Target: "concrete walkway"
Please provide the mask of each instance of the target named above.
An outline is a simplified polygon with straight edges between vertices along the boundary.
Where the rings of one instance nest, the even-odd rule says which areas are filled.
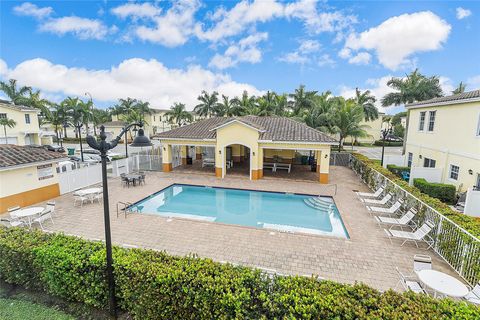
[[[209,174],[188,174],[179,172],[167,173],[156,172],[148,173],[146,185],[127,188],[122,187],[120,179],[109,179],[111,211],[112,235],[114,243],[163,250],[176,255],[184,255],[193,253],[219,261],[226,261],[251,266],[257,266],[274,269],[281,273],[289,274],[308,275],[314,274],[328,279],[346,283],[362,282],[382,290],[395,287],[398,280],[395,270],[396,265],[405,273],[412,271],[413,257],[416,253],[426,253],[432,256],[435,269],[455,275],[454,271],[431,251],[426,252],[408,244],[401,248],[399,244],[391,245],[362,204],[356,198],[353,190],[369,191],[350,169],[342,167],[331,167],[331,185],[322,185],[316,182],[284,180],[271,177],[256,181],[251,181],[244,177],[228,177],[224,179],[218,179]],[[334,197],[351,239],[276,232],[262,229],[180,219],[169,219],[159,216],[139,214],[116,218],[116,202],[121,201],[135,202],[174,183],[182,183],[276,191],[333,195],[335,190],[333,183],[339,187]],[[56,199],[57,207],[54,218],[55,224],[47,224],[49,231],[60,231],[91,239],[104,239],[103,218],[103,206],[99,204],[86,204],[81,208],[73,206],[73,195],[67,194]]]

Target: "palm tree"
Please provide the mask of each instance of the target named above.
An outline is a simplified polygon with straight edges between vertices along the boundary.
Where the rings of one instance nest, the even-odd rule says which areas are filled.
[[[239,115],[245,114],[254,107],[255,103],[255,96],[249,96],[247,91],[243,91],[242,95],[239,99],[239,97],[234,97],[233,101],[236,106],[237,111],[235,112]]]
[[[457,88],[452,91],[452,94],[457,94],[464,93],[466,88],[466,84],[465,84],[462,82],[460,82]]]
[[[354,100],[350,99],[347,100],[339,98],[339,105],[335,111],[334,118],[333,117],[334,124],[333,129],[334,127],[335,132],[339,134],[339,150],[341,150],[343,146],[344,139],[349,136],[360,137],[368,135],[365,130],[368,126],[360,124],[364,118],[364,115],[362,106],[358,105]]]
[[[196,113],[200,116],[206,117],[210,117],[211,115],[215,113],[215,109],[217,105],[218,101],[218,92],[214,91],[212,94],[208,94],[204,89],[201,94],[197,98],[201,103],[195,106],[194,111]]]
[[[298,119],[304,121],[308,125],[316,129],[326,132],[333,133],[333,115],[336,108],[339,103],[339,98],[333,97],[330,91],[326,91],[316,95],[313,98],[314,105],[310,112],[306,113]]]
[[[14,79],[10,79],[8,83],[1,81],[0,82],[0,91],[3,91],[11,101],[13,104],[18,105],[25,104],[25,103],[28,99],[27,95],[30,91],[31,93],[32,88],[27,86],[23,86],[18,89],[17,86],[17,81]]]
[[[165,114],[168,118],[170,123],[175,123],[179,126],[186,123],[186,122],[190,122],[194,119],[193,118],[192,114],[186,110],[185,104],[181,103],[174,103],[170,110],[165,113]]]
[[[229,99],[229,97],[224,95],[222,95],[222,101],[218,103],[217,104],[215,110],[215,116],[222,117],[229,117],[236,116],[240,115],[238,113],[239,109],[237,108],[235,103],[233,99]]]
[[[6,117],[4,118],[0,118],[0,125],[3,126],[4,130],[5,142],[6,145],[8,143],[6,127],[12,128],[16,126],[16,122],[12,119]]]
[[[128,115],[131,111],[135,109],[138,103],[138,101],[129,97],[125,99],[120,98],[118,104],[114,106],[114,111],[115,109],[116,115],[120,118],[121,118]]]
[[[36,109],[40,110],[39,121],[39,125],[41,125],[48,120],[48,118],[50,111],[49,109],[52,105],[52,103],[46,99],[41,98],[40,95],[40,91],[38,90],[34,92],[33,91],[29,91],[29,96],[24,102],[25,105]]]
[[[149,102],[144,102],[140,100],[136,103],[134,109],[141,115],[143,123],[144,121],[144,116],[152,114],[152,110],[150,107],[150,106]]]
[[[364,113],[364,120],[367,121],[371,121],[377,119],[378,119],[378,110],[376,106],[375,105],[376,99],[372,94],[371,96],[370,90],[366,90],[366,91],[362,93],[357,87],[356,90],[356,95],[354,99],[357,104],[361,106],[362,106]]]
[[[64,104],[52,104],[51,109],[50,109],[46,119],[45,120],[46,123],[49,123],[54,126],[56,135],[57,141],[59,141],[59,130],[62,126],[68,122],[67,117],[67,113],[66,108]]]
[[[269,99],[269,97],[265,95],[264,96],[257,98],[253,108],[248,111],[248,114],[259,116],[269,116],[273,114],[274,110],[274,108],[273,99]]]
[[[381,100],[382,106],[387,107],[393,105],[399,105],[421,101],[443,96],[443,92],[440,85],[439,79],[437,76],[427,77],[423,75],[417,69],[404,78],[392,78],[387,83],[388,86],[396,90],[396,92],[392,92],[385,95]]]
[[[111,114],[106,110],[94,108],[93,110],[92,108],[92,120],[94,127],[94,133],[96,136],[96,127],[100,124],[111,121]]]
[[[274,103],[273,114],[279,116],[285,116],[288,107],[288,103],[287,94],[283,94],[281,95],[275,94]]]
[[[290,106],[292,110],[292,115],[297,116],[301,115],[304,111],[312,108],[314,103],[313,102],[313,97],[316,95],[317,91],[306,91],[304,85],[300,85],[298,89],[295,89],[295,92],[293,94],[289,94],[289,97],[293,99],[290,102]]]

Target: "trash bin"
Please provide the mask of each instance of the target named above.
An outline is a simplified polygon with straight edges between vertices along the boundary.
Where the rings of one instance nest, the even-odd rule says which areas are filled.
[[[301,159],[301,164],[303,165],[307,165],[308,161],[308,156],[302,156]]]
[[[68,152],[69,157],[70,156],[73,156],[75,153],[75,148],[67,148]]]
[[[187,157],[186,160],[186,164],[188,165],[192,165],[193,164],[193,160],[192,157]]]

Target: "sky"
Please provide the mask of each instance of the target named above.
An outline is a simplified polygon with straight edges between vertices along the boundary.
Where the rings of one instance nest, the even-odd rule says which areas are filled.
[[[58,102],[67,96],[78,96],[86,99],[89,93],[98,107],[110,107],[120,98],[130,97],[148,101],[154,109],[167,109],[175,102],[184,102],[189,110],[193,109],[202,90],[217,91],[232,98],[246,90],[251,94],[260,95],[269,90],[279,93],[290,93],[302,83],[308,90],[329,91],[336,95],[352,96],[356,88],[370,90],[379,100],[390,91],[386,82],[392,77],[402,77],[417,67],[424,75],[438,75],[446,95],[461,81],[467,84],[467,90],[480,89],[480,1],[318,1],[308,0],[286,1],[265,0],[255,1],[202,1],[198,0],[162,1],[4,1],[0,2],[0,80],[16,79],[20,83],[40,90],[45,98]],[[399,112],[401,107],[379,108],[388,113]]]

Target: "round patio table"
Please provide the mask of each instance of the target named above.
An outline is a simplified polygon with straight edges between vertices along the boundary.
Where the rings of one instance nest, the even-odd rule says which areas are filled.
[[[28,208],[20,209],[11,214],[18,218],[27,218],[29,226],[31,226],[31,218],[39,214],[44,211],[44,208],[42,207],[30,207]]]
[[[435,270],[422,270],[417,272],[420,281],[433,290],[434,290],[435,296],[437,292],[443,295],[458,298],[463,297],[468,294],[469,290],[462,282],[455,278],[449,275],[439,271]]]

